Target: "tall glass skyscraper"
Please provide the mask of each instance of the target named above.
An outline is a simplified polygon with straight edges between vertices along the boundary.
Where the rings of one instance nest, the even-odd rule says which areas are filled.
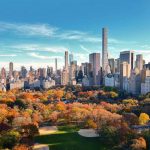
[[[124,62],[126,62],[131,66],[129,68],[130,70],[134,68],[134,52],[132,51],[122,51],[124,52],[120,52],[120,64]]]

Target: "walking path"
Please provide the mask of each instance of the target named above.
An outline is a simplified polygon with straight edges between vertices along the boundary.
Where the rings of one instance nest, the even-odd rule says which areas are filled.
[[[43,127],[40,127],[39,130],[39,134],[41,135],[45,135],[52,134],[56,132],[58,130],[56,126],[47,126]],[[34,145],[33,150],[49,150],[49,146],[46,144],[41,144],[37,143],[35,144]]]
[[[98,135],[94,129],[80,129],[78,132],[78,134],[84,137],[99,137],[99,133]]]
[[[43,127],[40,127],[39,130],[40,135],[45,135],[54,133],[58,130],[56,126],[47,126]]]

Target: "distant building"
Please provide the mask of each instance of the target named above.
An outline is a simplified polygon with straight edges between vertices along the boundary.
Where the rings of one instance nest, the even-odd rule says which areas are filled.
[[[23,65],[21,68],[21,76],[22,78],[26,78],[27,76],[27,70]]]
[[[123,62],[122,64],[121,62],[120,69],[120,86],[121,90],[126,90],[127,92],[129,88],[129,84],[128,80],[129,82],[130,72],[130,66],[127,62]]]
[[[100,53],[93,53],[89,55],[89,62],[91,65],[91,70],[93,74],[93,85],[100,85]]]
[[[116,59],[115,60],[115,73],[119,73],[120,71],[120,58]]]
[[[68,71],[68,51],[65,51],[65,70]]]
[[[12,82],[10,84],[10,90],[15,89],[20,89],[24,88],[24,81],[20,80]]]
[[[148,94],[146,93],[150,92],[150,76],[148,77],[146,77],[144,82],[142,83],[141,84],[141,94]]]
[[[81,68],[83,75],[84,76],[91,77],[92,75],[92,67],[91,63],[85,62],[87,63],[83,63],[81,64]]]
[[[53,71],[53,67],[49,67],[48,65],[47,70],[47,75],[48,77],[52,77],[54,72]]]
[[[61,85],[68,85],[69,81],[69,75],[68,70],[64,69],[63,70],[61,74]]]
[[[84,76],[83,80],[82,78],[82,86],[90,86],[90,82],[87,76]]]
[[[143,68],[144,63],[143,65],[144,62],[143,59],[143,55],[141,54],[137,55],[136,56],[136,63],[135,61],[136,68],[137,68],[141,71]]]
[[[57,58],[55,58],[55,74],[57,74],[57,68],[58,70],[57,65]]]
[[[77,65],[75,61],[72,61],[70,65],[69,72],[69,80],[70,84],[72,84],[76,77],[77,67]]]
[[[44,89],[48,89],[53,86],[55,86],[55,80],[43,80],[43,83],[42,84]]]
[[[145,64],[143,70],[141,72],[141,83],[142,81],[141,86],[141,94],[145,94],[149,92],[150,92],[150,64]]]
[[[75,59],[73,59],[73,54],[71,54],[73,53],[69,54],[69,63],[71,66],[71,62]]]
[[[109,64],[108,59],[108,37],[107,36],[108,32],[107,28],[103,28],[102,31],[102,68],[104,75],[111,72],[107,69],[110,69],[108,68]]]
[[[120,52],[120,64],[124,63],[122,62],[127,62],[129,65],[129,69],[128,67],[129,71],[130,72],[133,68],[134,70],[134,52],[132,51],[122,51],[124,52]]]
[[[13,63],[11,61],[9,64],[9,77],[10,79],[13,75]]]
[[[115,80],[113,74],[108,74],[104,77],[105,81],[104,84],[105,82],[105,86],[114,87],[115,87]]]
[[[108,59],[111,72],[113,75],[115,72],[115,59],[113,58],[109,58],[111,59]]]
[[[141,81],[140,70],[137,68],[135,68],[135,69],[131,71],[131,74],[129,80],[129,92],[133,94],[140,94],[141,90]]]
[[[6,71],[4,67],[1,69],[1,79],[4,79],[5,81],[6,77]]]

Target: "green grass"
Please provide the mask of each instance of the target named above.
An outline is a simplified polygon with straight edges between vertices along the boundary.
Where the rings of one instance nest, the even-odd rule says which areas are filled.
[[[35,137],[35,142],[38,143],[44,144],[48,144],[50,148],[50,150],[109,150],[111,149],[107,147],[102,144],[99,138],[86,138],[81,136],[77,134],[78,128],[75,126],[60,126],[62,127],[58,127],[58,131],[56,133],[49,135],[44,135]]]

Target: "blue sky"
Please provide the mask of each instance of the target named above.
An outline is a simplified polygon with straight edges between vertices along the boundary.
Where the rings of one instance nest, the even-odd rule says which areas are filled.
[[[147,61],[150,60],[150,0],[0,0],[0,67],[8,67],[9,61],[13,61],[17,69],[22,65],[29,67],[31,65],[36,68],[39,67],[54,66],[54,58],[58,58],[58,66],[62,67],[64,63],[64,51],[67,50],[74,54],[74,58],[78,60],[79,63],[88,61],[88,54],[94,52],[101,52],[101,28],[106,26],[109,30],[109,56],[117,58],[119,56],[119,52],[125,50],[135,50],[136,53],[143,53]]]

